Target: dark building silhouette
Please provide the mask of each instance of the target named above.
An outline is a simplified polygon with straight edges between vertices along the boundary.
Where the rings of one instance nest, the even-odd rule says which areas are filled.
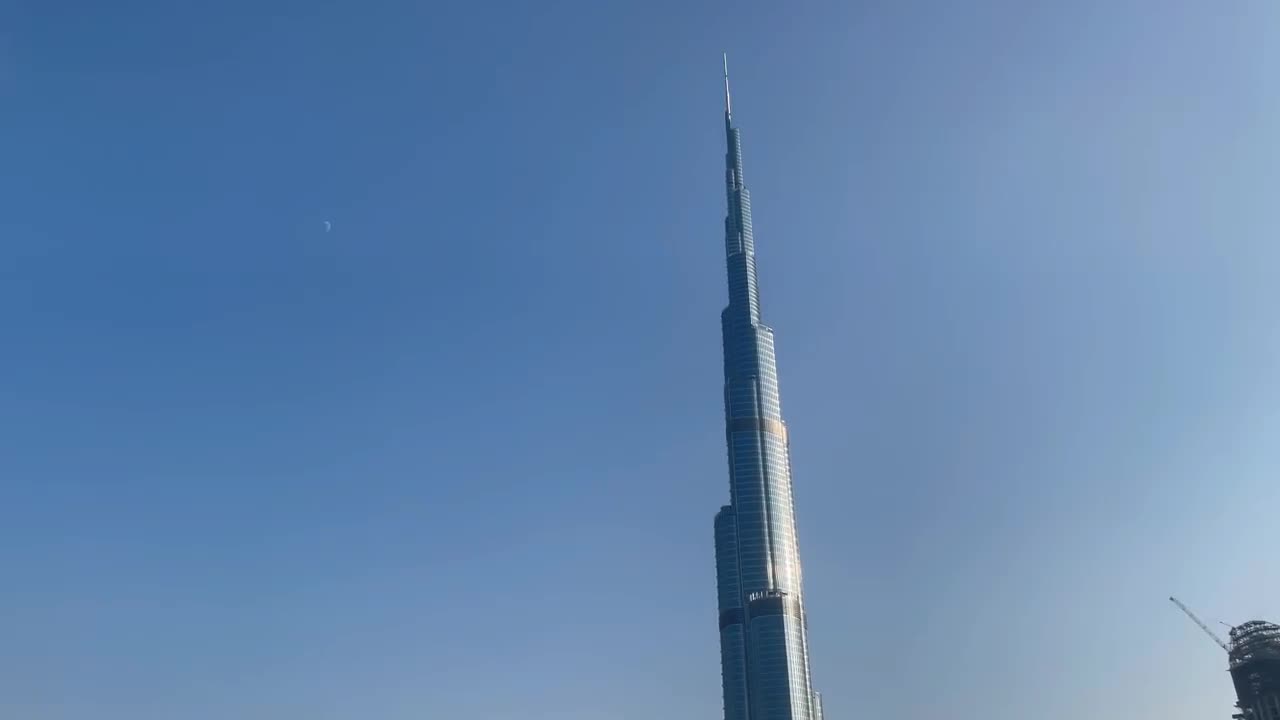
[[[1232,716],[1238,720],[1280,720],[1280,626],[1265,621],[1251,621],[1232,628],[1230,635],[1229,668],[1238,698],[1237,706],[1238,712]]]

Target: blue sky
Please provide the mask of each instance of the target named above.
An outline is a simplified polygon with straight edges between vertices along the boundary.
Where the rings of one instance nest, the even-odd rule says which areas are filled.
[[[0,716],[51,720],[484,717],[489,719],[718,718],[720,705],[710,519],[726,496],[717,315],[724,302],[720,51],[728,50],[753,197],[765,317],[777,331],[784,411],[789,419],[816,680],[833,718],[1040,717],[1046,720],[1225,717],[1233,698],[1221,654],[1165,600],[1175,592],[1212,622],[1280,616],[1275,468],[1280,465],[1280,332],[1276,327],[1280,167],[1280,7],[1267,0],[692,3],[157,2],[18,2],[0,8],[0,379]]]

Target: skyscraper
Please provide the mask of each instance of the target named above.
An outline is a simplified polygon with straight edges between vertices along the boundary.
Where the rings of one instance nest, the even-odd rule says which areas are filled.
[[[1269,622],[1255,620],[1233,627],[1230,632],[1229,669],[1237,694],[1239,712],[1232,717],[1238,720],[1280,720],[1280,626]]]
[[[797,548],[787,430],[781,416],[772,329],[761,323],[749,194],[744,182],[740,132],[732,120],[726,57],[725,72],[726,183],[728,203],[725,232],[729,301],[722,315],[726,433],[730,478],[730,504],[721,508],[714,523],[725,720],[822,720],[821,700],[811,687],[800,562]]]

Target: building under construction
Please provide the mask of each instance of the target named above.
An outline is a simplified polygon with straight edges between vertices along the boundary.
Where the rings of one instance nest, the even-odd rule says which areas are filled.
[[[1230,630],[1229,668],[1238,698],[1238,711],[1233,717],[1239,720],[1280,720],[1280,626],[1265,621],[1250,621],[1234,627]]]
[[[1223,641],[1188,608],[1176,598],[1170,597],[1171,601],[1177,606],[1223,649],[1227,652],[1230,672],[1237,695],[1237,712],[1232,716],[1234,720],[1280,720],[1280,625],[1257,620],[1230,627],[1230,643]]]

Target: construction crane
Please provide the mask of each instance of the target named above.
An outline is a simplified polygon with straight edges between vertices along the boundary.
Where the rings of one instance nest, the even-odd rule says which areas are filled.
[[[1225,651],[1230,652],[1230,648],[1228,644],[1221,639],[1186,606],[1173,596],[1168,599],[1179,608],[1208,635]]]

